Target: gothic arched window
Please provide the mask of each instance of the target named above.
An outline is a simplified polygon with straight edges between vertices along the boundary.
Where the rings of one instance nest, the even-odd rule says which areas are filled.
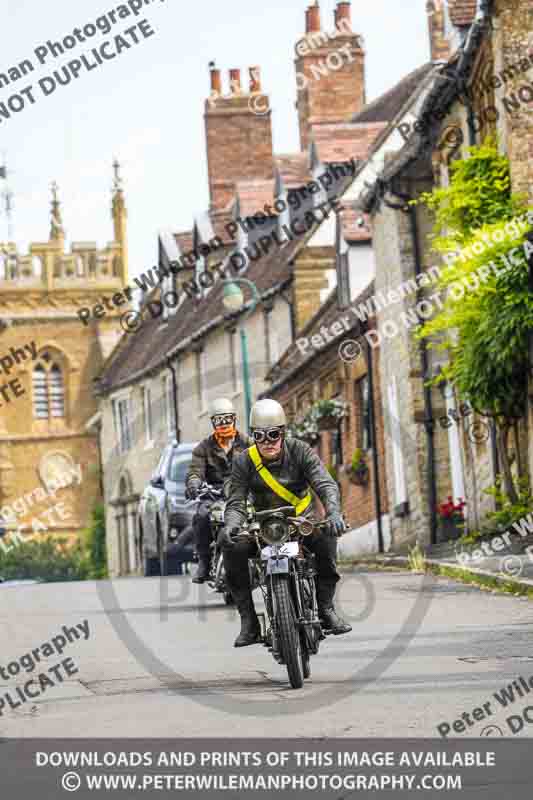
[[[48,352],[44,352],[39,358],[38,362],[33,370],[33,412],[34,418],[41,419],[61,418],[65,416],[65,399],[63,373],[61,368]]]

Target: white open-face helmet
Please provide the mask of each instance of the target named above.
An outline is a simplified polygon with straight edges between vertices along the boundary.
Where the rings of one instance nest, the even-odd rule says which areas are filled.
[[[229,414],[235,414],[235,409],[232,401],[227,398],[218,398],[210,403],[209,408],[209,415],[211,418],[215,416]]]
[[[234,425],[236,418],[235,408],[231,400],[224,398],[216,398],[209,406],[209,414],[212,423],[215,428],[224,427],[230,425]]]
[[[251,409],[249,424],[251,430],[285,426],[287,425],[286,416],[283,407],[276,401],[272,399],[264,399],[256,402]]]

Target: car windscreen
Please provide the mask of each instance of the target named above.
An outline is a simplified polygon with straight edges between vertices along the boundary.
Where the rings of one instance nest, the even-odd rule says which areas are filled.
[[[185,454],[176,454],[172,457],[168,474],[168,479],[173,482],[183,484],[185,481],[187,473],[191,460],[191,456],[190,452]]]

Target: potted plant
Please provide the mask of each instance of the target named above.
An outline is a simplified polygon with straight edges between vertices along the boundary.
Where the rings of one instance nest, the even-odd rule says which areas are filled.
[[[345,401],[338,399],[333,400],[320,400],[314,405],[311,411],[316,420],[319,430],[333,430],[337,428],[340,421],[346,414],[347,407]]]
[[[354,453],[349,470],[349,478],[353,484],[364,486],[368,483],[369,473],[369,469],[364,456],[363,451],[359,448],[357,448]]]
[[[316,444],[319,438],[319,432],[315,421],[307,416],[299,422],[293,422],[287,426],[287,432],[290,438],[296,438],[304,441],[312,446]]]
[[[441,542],[458,539],[462,535],[465,520],[463,508],[467,505],[461,497],[456,504],[451,496],[448,496],[447,501],[441,504],[436,508],[440,519],[440,532],[439,541]]]

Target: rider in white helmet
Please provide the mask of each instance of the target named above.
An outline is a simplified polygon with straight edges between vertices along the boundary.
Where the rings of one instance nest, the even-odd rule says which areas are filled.
[[[337,538],[346,531],[341,509],[339,489],[319,458],[308,444],[296,439],[285,439],[286,416],[282,406],[275,400],[266,399],[256,402],[251,411],[250,426],[255,445],[233,459],[231,494],[225,511],[225,527],[221,534],[227,580],[241,617],[241,631],[235,642],[237,648],[259,642],[260,629],[250,589],[248,558],[255,553],[255,544],[247,542],[233,543],[231,533],[239,529],[246,518],[246,498],[251,491],[255,510],[260,511],[287,505],[287,500],[277,493],[276,484],[295,496],[295,514],[308,513],[311,506],[310,488],[318,495],[326,512],[328,523],[325,533],[315,532],[306,543],[315,554],[317,569],[317,600],[322,626],[336,634],[348,633],[351,629],[336,613],[333,603],[336,584],[340,578],[336,568]]]
[[[232,461],[235,454],[244,451],[251,443],[249,437],[239,433],[236,428],[236,413],[232,401],[226,398],[218,398],[209,405],[209,414],[213,428],[213,433],[199,444],[193,452],[191,463],[186,480],[186,493],[189,498],[194,499],[202,483],[206,482],[217,488],[222,488],[225,480],[231,475]],[[199,558],[199,565],[193,582],[202,583],[209,577],[209,551],[212,534],[208,517],[211,500],[199,504],[193,523],[195,545]]]

